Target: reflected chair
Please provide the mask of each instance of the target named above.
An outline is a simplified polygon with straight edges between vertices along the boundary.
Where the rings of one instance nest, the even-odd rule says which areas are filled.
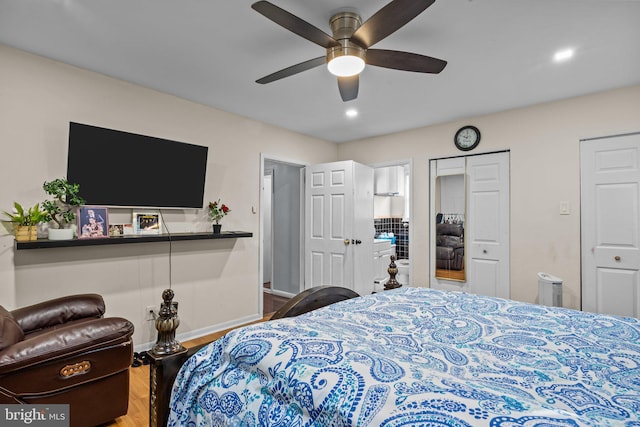
[[[464,266],[464,229],[462,224],[455,224],[444,223],[436,225],[436,268],[450,270],[462,270]]]

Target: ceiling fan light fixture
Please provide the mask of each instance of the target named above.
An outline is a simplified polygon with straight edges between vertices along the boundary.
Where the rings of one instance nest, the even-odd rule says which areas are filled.
[[[339,77],[347,77],[357,75],[362,72],[365,66],[364,53],[364,49],[356,47],[344,46],[338,46],[328,49],[327,57],[327,67],[330,73]]]
[[[359,75],[367,64],[379,67],[408,71],[437,74],[443,70],[447,63],[443,60],[414,53],[384,49],[371,49],[369,48],[395,32],[421,13],[432,4],[435,0],[393,0],[375,13],[363,23],[359,14],[346,10],[336,13],[330,18],[331,35],[287,11],[265,0],[261,0],[250,5],[254,10],[291,32],[326,49],[326,55],[314,58],[288,67],[256,80],[260,84],[269,83],[326,64],[329,72],[337,77],[338,88],[343,101],[348,102],[357,98],[359,87]]]
[[[364,60],[359,57],[351,55],[345,55],[333,59],[327,65],[329,72],[339,77],[347,77],[356,75],[363,71],[365,64]]]

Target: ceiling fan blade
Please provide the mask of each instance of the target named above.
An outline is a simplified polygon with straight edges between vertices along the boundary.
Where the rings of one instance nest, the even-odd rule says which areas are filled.
[[[294,33],[304,38],[325,48],[339,45],[338,42],[332,37],[316,27],[279,7],[267,1],[258,1],[250,6],[255,10],[274,22]]]
[[[264,84],[272,82],[283,78],[288,77],[324,64],[326,63],[326,56],[322,56],[300,63],[296,64],[256,80],[256,83]]]
[[[338,85],[341,97],[344,102],[346,102],[357,98],[358,94],[359,84],[359,75],[344,77],[338,77]]]
[[[447,64],[447,61],[414,53],[404,52],[392,50],[374,49],[368,49],[366,55],[366,62],[367,64],[386,68],[424,73],[432,73],[436,74],[441,72]]]
[[[355,31],[350,40],[364,48],[368,48],[396,31],[417,16],[427,8],[433,4],[435,0],[393,0],[377,12],[365,22]]]

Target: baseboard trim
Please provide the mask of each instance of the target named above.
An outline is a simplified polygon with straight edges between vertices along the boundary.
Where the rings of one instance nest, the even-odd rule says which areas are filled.
[[[282,297],[288,298],[292,298],[297,295],[296,294],[292,294],[287,292],[276,290],[269,288],[263,288],[264,293],[266,293]]]
[[[258,314],[254,314],[230,321],[217,324],[194,330],[181,334],[176,334],[176,340],[180,342],[184,342],[224,330],[237,327],[249,323],[262,319],[263,317]],[[150,342],[134,345],[134,351],[138,352],[150,350],[156,342],[154,341]]]

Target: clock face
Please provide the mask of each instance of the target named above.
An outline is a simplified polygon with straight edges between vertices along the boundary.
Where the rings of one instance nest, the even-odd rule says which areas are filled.
[[[458,130],[454,138],[454,142],[457,148],[464,151],[468,151],[474,148],[479,144],[480,140],[480,132],[477,127],[471,126],[464,126]]]

